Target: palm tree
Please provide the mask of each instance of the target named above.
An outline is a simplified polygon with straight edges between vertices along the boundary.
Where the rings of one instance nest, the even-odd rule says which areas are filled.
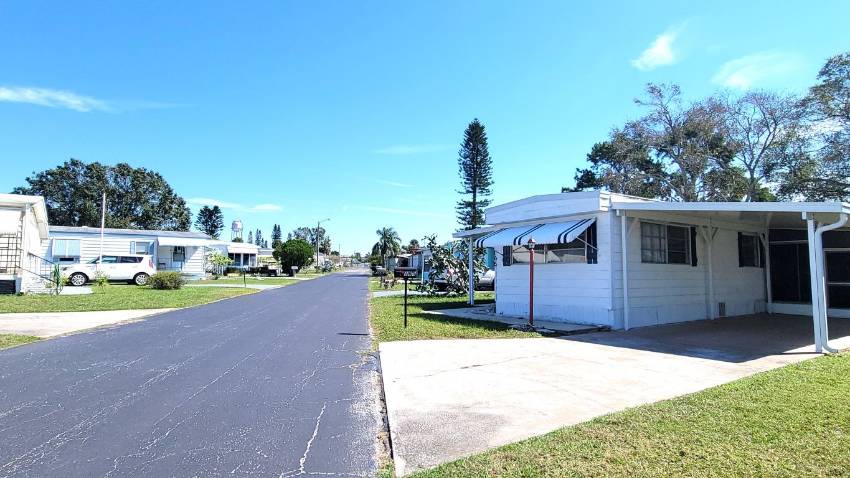
[[[384,227],[375,231],[379,238],[372,249],[372,254],[380,254],[382,258],[382,263],[386,268],[386,257],[390,254],[397,254],[400,250],[400,244],[401,240],[399,234],[391,227]]]

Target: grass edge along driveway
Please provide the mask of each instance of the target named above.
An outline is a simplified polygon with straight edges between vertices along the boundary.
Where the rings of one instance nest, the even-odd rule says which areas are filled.
[[[763,476],[797,477],[816,476],[847,476],[850,459],[850,409],[847,405],[850,394],[850,352],[822,357],[758,374],[693,394],[600,417],[591,421],[496,449],[412,475],[416,478],[499,476],[504,477],[565,476],[576,477],[657,477],[680,476],[702,477]]]
[[[28,335],[10,334],[0,334],[0,350],[1,350],[41,340],[37,337]]]
[[[403,296],[393,296],[391,297],[372,297],[370,302],[371,308],[370,318],[376,342],[435,339],[505,338],[539,337],[539,334],[519,331],[510,329],[508,325],[502,323],[454,318],[423,313],[428,310],[463,307],[467,306],[465,296],[448,297],[444,296],[408,296],[408,329],[403,328]],[[493,303],[493,293],[476,293],[476,303]]]
[[[226,298],[257,292],[256,290],[236,287],[185,287],[174,290],[157,290],[146,287],[127,285],[109,285],[101,289],[96,286],[92,287],[94,293],[85,295],[52,295],[46,294],[0,295],[0,313],[74,312],[166,308],[180,308],[204,304]]]

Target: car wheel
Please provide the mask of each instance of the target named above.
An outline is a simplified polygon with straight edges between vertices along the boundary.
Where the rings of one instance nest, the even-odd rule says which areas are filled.
[[[148,283],[149,275],[145,273],[140,273],[136,275],[135,274],[133,281],[136,285],[140,286],[144,286]]]
[[[74,286],[82,286],[86,283],[88,279],[86,275],[82,273],[77,272],[72,274],[69,278],[69,283]]]

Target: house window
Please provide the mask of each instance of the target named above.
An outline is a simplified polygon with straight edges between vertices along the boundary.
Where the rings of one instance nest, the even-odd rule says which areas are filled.
[[[175,246],[173,249],[172,258],[172,262],[185,262],[185,246]]]
[[[68,264],[79,262],[80,256],[80,240],[76,239],[53,239],[52,251],[53,263]]]
[[[762,267],[763,263],[762,257],[761,244],[759,237],[755,234],[743,233],[738,232],[738,243],[739,267]]]
[[[135,254],[144,254],[153,255],[154,251],[155,243],[152,241],[131,241],[130,253]]]
[[[596,264],[596,247],[595,224],[583,232],[579,237],[567,244],[535,244],[534,249],[534,264],[552,264],[579,263]],[[514,264],[530,264],[529,250],[524,244],[517,246],[504,246],[502,265],[507,266]]]
[[[641,261],[645,263],[672,264],[691,264],[691,230],[687,227],[661,224],[646,222],[641,222]]]

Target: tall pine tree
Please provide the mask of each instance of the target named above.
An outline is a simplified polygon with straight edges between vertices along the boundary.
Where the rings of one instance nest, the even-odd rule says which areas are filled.
[[[466,196],[457,203],[456,209],[458,221],[465,229],[472,229],[485,223],[484,209],[490,205],[490,199],[492,182],[492,161],[489,154],[485,126],[476,118],[468,126],[465,132],[458,159],[461,188],[458,192]]]
[[[272,240],[272,248],[275,248],[282,243],[282,234],[280,225],[274,224],[271,238]]]
[[[205,205],[199,211],[195,223],[196,228],[217,240],[224,227],[223,218],[223,214],[219,206],[215,205],[211,208]]]

